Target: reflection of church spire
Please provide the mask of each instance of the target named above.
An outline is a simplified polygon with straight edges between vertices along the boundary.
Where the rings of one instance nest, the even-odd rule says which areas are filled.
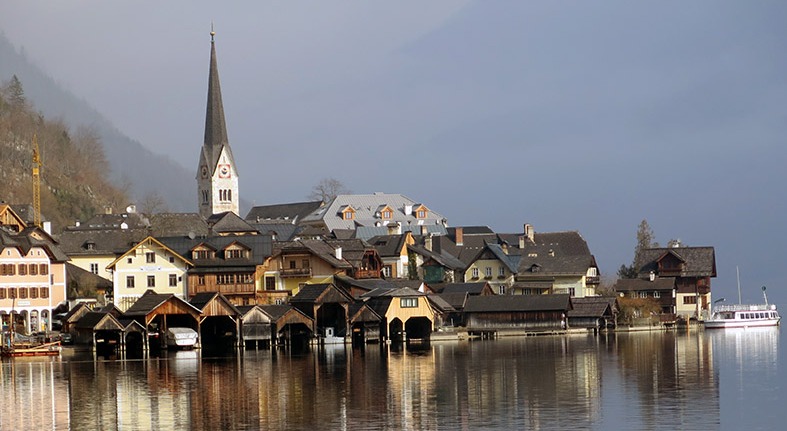
[[[215,171],[216,166],[222,147],[227,146],[229,151],[229,146],[222,100],[216,55],[213,26],[211,26],[211,51],[208,90],[204,143],[208,163],[210,163],[212,172]]]

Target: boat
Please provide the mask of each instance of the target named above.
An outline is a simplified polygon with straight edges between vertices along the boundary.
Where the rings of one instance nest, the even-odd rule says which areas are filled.
[[[20,344],[10,346],[12,347],[3,346],[0,350],[0,356],[7,357],[45,356],[59,356],[61,352],[60,342],[53,342],[49,343],[45,343],[37,345]]]
[[[198,336],[197,332],[190,328],[184,327],[172,327],[167,330],[166,339],[167,346],[171,348],[191,348],[195,346]]]
[[[764,285],[762,288],[765,303],[751,305],[745,304],[721,305],[714,308],[711,318],[704,321],[705,328],[712,329],[720,328],[763,327],[778,326],[780,323],[780,317],[775,304],[769,304],[767,300],[766,289]]]

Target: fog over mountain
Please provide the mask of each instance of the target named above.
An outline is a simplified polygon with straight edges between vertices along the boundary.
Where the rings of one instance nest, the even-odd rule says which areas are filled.
[[[687,245],[715,246],[719,276],[712,282],[715,297],[735,298],[735,266],[740,266],[745,300],[759,300],[759,286],[768,285],[772,298],[787,300],[781,279],[779,259],[787,254],[783,224],[787,121],[787,59],[783,52],[787,6],[784,2],[695,1],[626,2],[416,1],[369,3],[334,1],[306,5],[296,2],[260,2],[239,5],[200,1],[110,3],[96,0],[51,3],[11,0],[0,6],[0,26],[15,48],[24,47],[27,57],[105,116],[142,146],[120,145],[127,153],[118,160],[107,143],[109,158],[120,161],[144,147],[169,157],[169,167],[155,166],[144,177],[168,171],[178,178],[162,182],[181,191],[185,209],[197,206],[193,171],[203,134],[211,22],[215,22],[217,52],[229,136],[240,174],[240,192],[250,203],[267,204],[302,201],[320,178],[335,177],[356,193],[380,191],[405,194],[446,215],[451,225],[487,225],[500,232],[517,232],[526,221],[538,231],[578,230],[588,242],[605,275],[631,262],[638,223],[647,218],[661,244],[679,238]],[[7,80],[5,60],[0,67]]]

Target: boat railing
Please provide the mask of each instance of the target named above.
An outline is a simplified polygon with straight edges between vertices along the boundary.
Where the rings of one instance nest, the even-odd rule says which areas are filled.
[[[722,312],[726,311],[730,312],[739,311],[770,311],[776,309],[775,305],[771,304],[758,304],[754,305],[746,304],[733,304],[731,305],[720,305],[715,308],[714,312]]]

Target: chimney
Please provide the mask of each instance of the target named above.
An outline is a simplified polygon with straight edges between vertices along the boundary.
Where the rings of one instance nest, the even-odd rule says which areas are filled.
[[[412,215],[413,205],[409,204],[405,204],[404,207],[404,211],[405,215],[409,216]]]
[[[401,226],[398,222],[394,222],[387,225],[387,227],[388,235],[401,235]]]
[[[525,224],[524,227],[524,233],[527,238],[532,242],[534,242],[534,230],[533,226],[529,224]]]
[[[432,243],[432,236],[430,235],[426,235],[424,241],[424,246],[428,251],[432,251],[433,244]]]
[[[341,260],[342,260],[342,249],[341,247],[337,247],[335,250],[335,255],[336,259]]]
[[[649,278],[651,282],[655,281],[655,273],[654,271],[650,271],[649,276]]]
[[[457,246],[463,246],[463,228],[461,227],[456,227],[455,230],[455,242]]]
[[[509,251],[508,247],[508,243],[507,242],[503,242],[501,245],[501,248],[504,254],[507,255],[508,255]]]
[[[525,236],[523,235],[521,236],[519,236],[519,248],[523,250],[525,247]]]
[[[425,225],[420,225],[421,235],[426,236],[428,235],[428,227]]]

